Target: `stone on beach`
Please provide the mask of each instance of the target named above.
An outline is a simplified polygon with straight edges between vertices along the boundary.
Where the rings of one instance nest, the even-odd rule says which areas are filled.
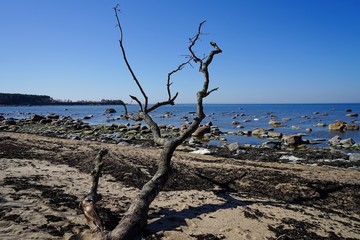
[[[296,147],[302,144],[308,143],[308,142],[303,140],[301,135],[291,135],[289,136],[283,136],[282,141],[283,141],[285,146]]]
[[[36,115],[32,115],[30,118],[31,121],[35,122],[39,122],[43,119],[45,119],[45,117],[40,115],[34,114]]]
[[[346,123],[346,122],[339,120],[335,120],[334,123],[330,124],[329,123],[329,127],[328,125],[330,131],[343,131],[345,127]]]
[[[355,124],[349,124],[343,121],[339,120],[335,120],[334,123],[330,124],[329,125],[329,130],[332,131],[338,131],[355,130],[359,130],[359,125]]]
[[[204,134],[209,133],[210,133],[211,129],[211,127],[206,125],[202,125],[204,126],[199,126],[192,135],[193,136],[204,136]]]
[[[227,149],[228,147],[229,151],[234,152],[238,150],[239,150],[240,146],[241,145],[237,142],[234,142],[232,143],[228,145],[227,144]]]
[[[105,113],[116,113],[116,110],[112,108],[109,108],[105,110]]]
[[[267,123],[270,125],[274,127],[280,127],[284,125],[282,123],[277,121],[273,119],[272,119]]]

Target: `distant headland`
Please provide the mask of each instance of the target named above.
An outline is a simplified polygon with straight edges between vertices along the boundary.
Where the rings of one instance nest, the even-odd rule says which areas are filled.
[[[66,101],[58,100],[54,100],[52,97],[45,95],[19,94],[20,93],[0,93],[0,106],[10,106],[33,105],[124,105],[124,102],[121,100],[107,100],[103,99],[100,101],[90,101],[84,100],[78,101],[64,100]]]

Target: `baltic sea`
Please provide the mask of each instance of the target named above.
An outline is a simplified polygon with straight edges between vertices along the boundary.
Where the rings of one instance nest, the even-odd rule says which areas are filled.
[[[270,119],[274,119],[282,123],[283,126],[276,128],[275,131],[288,135],[301,133],[304,134],[303,139],[312,140],[320,140],[319,147],[326,146],[326,141],[338,134],[342,139],[348,138],[352,138],[356,143],[360,143],[360,134],[359,130],[340,132],[335,132],[329,131],[327,126],[337,120],[341,120],[347,123],[352,123],[359,124],[359,117],[350,117],[345,115],[352,113],[360,113],[360,103],[350,103],[348,104],[205,104],[204,109],[207,116],[203,123],[211,122],[223,132],[230,133],[225,135],[228,143],[234,142],[238,142],[242,144],[260,144],[268,140],[254,137],[239,136],[231,134],[240,131],[251,131],[256,128],[263,128],[268,129],[273,127],[268,124]],[[69,116],[75,119],[81,119],[90,114],[94,117],[83,121],[92,125],[99,124],[123,124],[128,122],[120,119],[120,115],[124,113],[122,106],[15,106],[2,106],[0,109],[0,114],[6,118],[27,118],[34,114],[45,115],[53,113],[62,116]],[[196,111],[196,104],[178,104],[174,106],[165,106],[152,113],[153,118],[160,124],[179,126],[185,122],[184,118],[191,122],[192,117],[192,113]],[[113,108],[118,112],[111,114],[106,114],[104,110],[108,108]],[[128,110],[136,112],[138,106],[134,105],[129,105]],[[307,128],[312,128],[311,132],[306,131]],[[323,123],[326,125],[321,127],[319,123]],[[219,144],[215,142],[212,144]]]

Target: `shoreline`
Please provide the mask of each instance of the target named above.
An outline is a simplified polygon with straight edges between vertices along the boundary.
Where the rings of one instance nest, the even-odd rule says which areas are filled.
[[[261,138],[268,140],[259,145],[245,144],[240,144],[239,142],[227,143],[226,138],[231,137],[232,133],[221,132],[218,127],[213,126],[209,123],[202,126],[188,139],[177,149],[186,152],[196,152],[200,154],[207,154],[238,159],[249,159],[258,161],[285,162],[304,164],[327,165],[358,168],[360,159],[360,144],[355,142],[351,139],[342,139],[338,137],[334,137],[328,141],[327,147],[317,147],[317,141],[303,140],[301,134],[285,136],[279,132],[266,129],[254,129],[248,136]],[[81,119],[76,119],[66,116],[60,116],[55,114],[41,115],[34,114],[27,118],[16,119],[0,117],[0,132],[8,132],[27,133],[60,138],[87,141],[91,141],[123,145],[139,145],[156,147],[152,141],[152,135],[150,129],[139,122],[132,124],[117,124],[113,123],[108,125],[103,124],[93,125],[86,123]],[[186,123],[181,126],[177,127],[170,125],[160,125],[161,132],[163,136],[176,136],[186,127]],[[258,152],[262,152],[260,156],[257,156]],[[212,143],[217,141],[217,145]]]

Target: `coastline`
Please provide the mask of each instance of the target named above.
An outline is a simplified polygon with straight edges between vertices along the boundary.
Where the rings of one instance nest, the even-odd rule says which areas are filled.
[[[217,127],[216,131],[221,134],[216,136],[210,136],[212,141],[208,144],[218,145],[229,144],[233,142],[238,142],[242,144],[259,145],[267,141],[279,141],[281,137],[271,133],[276,132],[284,136],[295,135],[302,135],[302,138],[309,141],[308,147],[329,147],[328,141],[337,135],[342,139],[352,138],[356,144],[360,145],[360,132],[353,127],[359,126],[359,118],[355,116],[360,110],[360,104],[351,105],[345,104],[335,104],[337,105],[325,104],[316,105],[312,104],[305,105],[283,104],[273,105],[269,104],[245,105],[237,105],[206,104],[206,117],[204,124],[212,123],[212,128]],[[18,120],[23,119],[22,121],[27,120],[33,115],[40,115],[44,117],[57,115],[61,118],[67,117],[87,123],[91,126],[98,125],[133,125],[136,123],[122,118],[124,111],[123,106],[103,106],[99,105],[95,106],[66,106],[60,105],[58,106],[7,107],[0,108],[0,114],[5,118]],[[178,128],[182,125],[191,121],[193,117],[194,105],[188,104],[178,104],[174,107],[164,107],[160,110],[153,113],[153,118],[161,125],[165,125],[169,128]],[[328,126],[339,120],[351,125],[353,130],[330,130]],[[136,113],[137,109],[137,105],[128,105],[128,111]],[[113,108],[117,113],[106,113],[106,108]],[[263,129],[261,134],[255,134],[257,128]],[[349,117],[348,114],[353,114],[355,117]]]

